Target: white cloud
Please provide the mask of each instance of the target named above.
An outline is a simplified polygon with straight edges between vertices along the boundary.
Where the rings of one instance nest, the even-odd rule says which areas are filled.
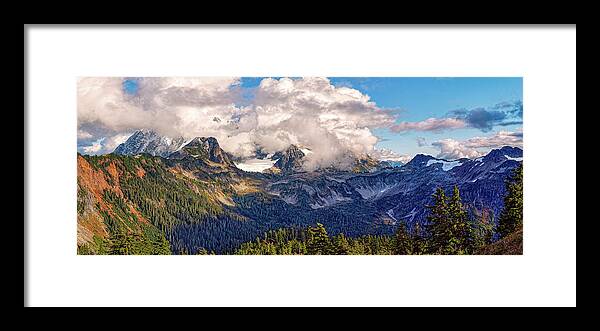
[[[82,130],[78,130],[77,133],[77,138],[80,139],[88,139],[94,137],[89,132]]]
[[[372,155],[374,157],[378,159],[378,160],[393,161],[399,161],[403,163],[406,163],[410,161],[413,157],[413,156],[402,154],[397,153],[389,149],[383,148],[379,148],[381,149],[375,149]]]
[[[371,153],[378,140],[372,133],[373,128],[390,126],[394,121],[394,117],[388,112],[379,108],[369,97],[352,88],[333,86],[327,78],[315,77],[308,77],[300,79],[264,79],[257,90],[254,105],[256,128],[254,132],[257,141],[269,152],[281,149],[282,144],[297,144],[310,147],[313,152],[307,159],[307,167],[327,166],[334,163],[348,153],[358,155]]]
[[[83,152],[87,154],[98,154],[102,149],[102,143],[105,139],[106,138],[102,138],[95,141],[94,141],[91,145],[82,147]]]
[[[507,146],[523,147],[523,137],[522,130],[513,132],[505,131],[500,131],[495,134],[491,136],[485,137],[474,137],[466,140],[465,143],[467,147],[474,148],[495,148]]]
[[[492,149],[500,148],[506,146],[523,147],[523,135],[521,130],[514,132],[504,131],[500,131],[491,136],[483,137],[475,137],[460,141],[452,139],[445,139],[434,142],[432,146],[439,148],[440,152],[436,157],[448,159],[469,158],[475,158],[484,155]]]
[[[429,118],[425,120],[417,122],[402,122],[396,125],[391,126],[390,130],[395,132],[418,131],[441,131],[451,129],[465,128],[466,124],[463,120],[454,118]]]
[[[372,128],[389,127],[395,122],[390,112],[380,109],[369,97],[352,88],[333,86],[327,78],[313,77],[298,79],[263,79],[255,91],[255,96],[249,106],[239,106],[239,78],[185,78],[139,78],[138,95],[130,95],[123,92],[121,78],[84,78],[79,80],[78,91],[78,112],[79,128],[93,127],[91,138],[108,137],[101,151],[106,151],[116,143],[116,137],[141,128],[152,129],[166,136],[176,137],[215,136],[225,150],[239,156],[250,156],[259,145],[267,152],[279,151],[293,144],[309,147],[313,152],[307,159],[306,166],[312,168],[330,165],[349,153],[358,155],[372,153],[378,140],[372,133]]]
[[[103,149],[106,153],[110,153],[111,152],[119,145],[127,140],[133,133],[126,133],[122,134],[118,134],[114,136],[107,138],[103,143]]]
[[[85,146],[81,146],[80,149],[84,154],[103,154],[110,153],[120,144],[126,141],[133,133],[124,133],[108,137],[103,137],[93,142],[89,145]]]
[[[436,157],[446,159],[452,160],[462,158],[476,158],[485,154],[481,152],[476,149],[465,146],[463,142],[458,141],[451,139],[444,139],[432,143],[432,146],[436,147],[440,149],[440,151]]]
[[[211,129],[213,117],[220,115],[226,117],[235,114],[234,93],[228,89],[239,81],[235,78],[147,78],[139,79],[138,95],[133,96],[125,93],[122,88],[123,78],[84,78],[79,80],[78,89],[78,115],[79,125],[90,123],[110,131],[114,134],[145,128],[156,130],[161,134],[173,136],[180,135],[194,134],[193,130]]]

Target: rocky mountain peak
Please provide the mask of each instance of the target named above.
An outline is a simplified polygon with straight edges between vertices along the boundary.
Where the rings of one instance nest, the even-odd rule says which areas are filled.
[[[206,159],[212,162],[227,165],[234,165],[231,155],[222,150],[216,138],[212,137],[197,137],[193,139],[179,150],[169,155],[168,159],[184,159],[188,158],[197,159]]]
[[[380,166],[380,162],[368,155],[364,155],[355,159],[354,165],[352,169],[352,172],[358,173],[362,173],[371,172],[375,170],[378,170]]]
[[[160,156],[165,157],[178,149],[185,141],[183,137],[173,138],[163,136],[152,130],[145,129],[135,131],[125,142],[120,144],[113,152],[114,154],[125,155],[133,155],[145,153],[155,156]]]
[[[305,153],[299,148],[295,145],[291,145],[284,151],[276,154],[274,157],[279,157],[277,161],[273,167],[278,169],[273,172],[284,174],[288,174],[301,169],[302,168],[303,160],[301,160],[305,157]]]

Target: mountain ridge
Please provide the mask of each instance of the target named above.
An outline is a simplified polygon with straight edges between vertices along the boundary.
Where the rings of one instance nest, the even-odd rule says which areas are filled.
[[[122,155],[134,155],[143,153],[147,153],[154,156],[160,156],[165,157],[178,149],[185,143],[185,139],[182,137],[175,138],[175,139],[163,136],[152,130],[142,129],[135,132],[124,142],[118,145],[112,153]]]
[[[133,231],[146,240],[168,241],[173,252],[196,252],[202,249],[225,253],[268,230],[281,227],[311,225],[318,219],[332,232],[355,236],[374,234],[391,234],[402,221],[410,229],[425,220],[433,191],[439,186],[449,193],[455,184],[459,187],[463,201],[473,215],[488,213],[495,223],[502,207],[502,198],[505,193],[504,182],[511,172],[522,163],[522,149],[498,149],[479,159],[448,161],[429,156],[416,156],[412,165],[393,168],[384,168],[369,172],[334,171],[292,172],[283,176],[242,171],[236,167],[214,138],[197,138],[187,149],[182,147],[172,159],[145,153],[134,155],[109,154],[98,156],[78,156],[78,245],[91,245],[93,251],[102,251],[102,243],[112,238],[121,231]]]
[[[193,154],[182,152],[186,146],[192,144],[187,150],[192,150],[193,145],[202,145],[205,151],[197,150],[195,155],[204,155],[212,162],[230,167],[237,167],[236,162],[242,164],[243,160],[221,149],[216,138],[212,137],[196,137],[190,140],[186,140],[181,137],[174,139],[162,136],[152,130],[142,129],[137,131],[113,151],[114,154],[125,155],[135,155],[145,153],[170,159],[182,159]],[[470,160],[489,161],[497,162],[507,157],[516,161],[522,160],[522,150],[517,147],[505,146],[498,149],[494,149],[484,156],[474,159],[466,159],[448,160],[425,154],[417,154],[405,164],[383,160],[376,160],[370,156],[354,157],[354,161],[350,171],[357,173],[366,173],[389,168],[418,168],[438,163],[444,169],[450,169],[456,165],[465,163]],[[269,168],[262,172],[283,176],[306,171],[303,167],[307,154],[300,148],[293,144],[282,151],[274,153],[269,158],[276,162]],[[256,154],[256,158],[263,160],[269,155],[258,148]],[[334,166],[332,169],[326,168],[315,170],[339,171]]]

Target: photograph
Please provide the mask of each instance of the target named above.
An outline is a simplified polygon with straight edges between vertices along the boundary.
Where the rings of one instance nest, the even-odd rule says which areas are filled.
[[[79,255],[523,255],[523,77],[261,77],[79,77],[77,81],[77,188],[77,248]]]

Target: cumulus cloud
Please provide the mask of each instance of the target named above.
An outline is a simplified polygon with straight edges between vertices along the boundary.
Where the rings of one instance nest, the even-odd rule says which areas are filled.
[[[373,153],[378,138],[371,132],[375,128],[391,126],[396,121],[392,112],[379,108],[367,95],[348,87],[335,87],[327,78],[315,77],[298,78],[264,79],[253,92],[252,103],[242,102],[238,78],[145,78],[137,79],[138,88],[135,94],[126,93],[123,89],[124,80],[120,78],[81,78],[78,84],[78,129],[89,134],[81,137],[81,142],[95,144],[100,137],[111,137],[99,142],[102,146],[97,152],[110,151],[126,134],[142,128],[152,129],[165,136],[176,137],[215,136],[225,150],[241,157],[250,157],[259,146],[266,152],[280,151],[292,144],[308,147],[314,152],[307,159],[307,167],[320,167],[330,165],[349,153],[357,155]]]
[[[441,150],[436,157],[451,160],[462,158],[476,158],[485,154],[485,153],[469,147],[465,146],[463,142],[457,141],[453,139],[444,139],[432,143],[432,146],[439,148]]]
[[[463,109],[456,110],[449,112],[449,116],[465,122],[468,126],[479,129],[484,132],[491,131],[496,126],[505,126],[518,124],[522,124],[523,108],[521,100],[516,102],[506,102],[500,103],[488,109],[481,107],[469,110]]]
[[[126,141],[133,133],[131,132],[129,133],[118,134],[111,136],[107,137],[103,137],[97,140],[89,141],[90,134],[86,135],[81,140],[82,142],[78,144],[78,151],[87,154],[94,155],[111,153],[118,145]]]
[[[523,147],[523,135],[522,130],[513,132],[505,131],[500,131],[491,136],[483,137],[475,137],[460,141],[452,139],[445,139],[434,142],[431,145],[438,148],[440,151],[436,157],[447,159],[470,158],[475,158],[486,154],[489,150],[499,148],[506,146]]]
[[[83,152],[84,152],[87,154],[98,154],[103,148],[102,142],[106,139],[105,138],[101,138],[96,141],[94,141],[91,145],[82,147]]]
[[[133,133],[131,132],[127,133],[119,134],[109,137],[105,140],[103,144],[103,148],[105,153],[109,153],[113,151],[116,147],[122,143],[124,143]]]
[[[282,145],[296,144],[309,147],[314,151],[307,160],[307,167],[327,166],[337,161],[348,153],[356,155],[372,153],[378,139],[372,132],[373,128],[390,126],[395,120],[391,113],[376,106],[369,97],[354,89],[346,87],[334,87],[327,78],[309,77],[301,79],[264,79],[257,90],[254,105],[257,123],[254,132],[257,141],[267,151],[281,150]]]
[[[485,137],[475,137],[465,140],[465,146],[472,148],[491,148],[489,149],[497,148],[505,146],[523,147],[523,134],[521,130],[514,132],[504,131],[500,131],[495,134],[491,136]]]
[[[89,139],[93,137],[89,132],[79,129],[77,132],[77,138],[82,140],[85,139]]]
[[[389,149],[383,148],[379,148],[381,149],[375,149],[372,155],[376,158],[380,160],[391,161],[399,161],[403,163],[405,163],[409,162],[412,158],[412,156],[404,154],[400,154],[393,151]]]
[[[423,137],[418,137],[416,138],[417,144],[419,147],[423,147],[428,145],[426,139]]]
[[[401,133],[411,131],[421,131],[442,132],[448,130],[459,129],[467,127],[475,128],[485,132],[489,132],[496,126],[505,126],[522,124],[523,106],[521,101],[515,102],[504,102],[488,108],[480,107],[472,109],[459,109],[448,112],[446,117],[442,118],[429,118],[425,120],[416,122],[403,122],[391,126],[390,130],[394,132]]]
[[[440,132],[445,130],[454,129],[464,128],[466,124],[462,119],[452,118],[429,118],[425,120],[417,122],[402,122],[396,125],[391,126],[390,130],[394,132],[421,131],[433,131]]]
[[[454,111],[454,114],[456,114],[473,127],[479,129],[483,131],[490,131],[493,127],[494,124],[501,123],[506,117],[506,113],[499,111],[490,111],[483,108],[479,108],[468,111]]]

